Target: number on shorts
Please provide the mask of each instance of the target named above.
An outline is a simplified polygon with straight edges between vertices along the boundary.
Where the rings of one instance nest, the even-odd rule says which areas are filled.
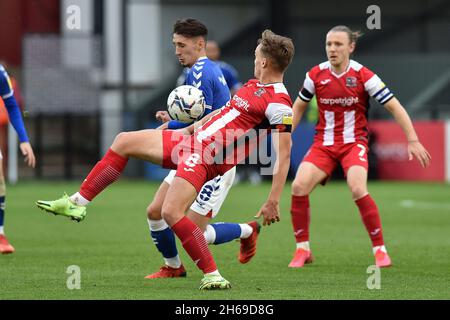
[[[362,150],[359,153],[359,159],[364,162],[367,162],[367,159],[365,158],[366,154],[366,148],[365,146],[361,144],[357,144],[357,146]]]
[[[185,165],[191,168],[195,167],[198,163],[200,159],[200,155],[196,153],[194,153],[185,161]]]

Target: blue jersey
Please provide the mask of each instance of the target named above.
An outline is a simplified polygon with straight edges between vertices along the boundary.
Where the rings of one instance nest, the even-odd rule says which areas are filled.
[[[4,67],[0,64],[0,95],[3,100],[5,100],[13,96],[13,90],[11,82],[9,77]]]
[[[211,112],[224,106],[230,99],[230,92],[223,74],[220,68],[217,64],[206,57],[201,57],[189,70],[183,83],[186,85],[190,85],[196,87],[202,91],[205,99],[206,108],[203,116],[204,116]],[[188,124],[173,120],[169,122],[168,129],[174,129],[186,127]]]
[[[228,87],[230,91],[240,89],[238,88],[242,87],[242,83],[239,78],[239,75],[237,71],[234,67],[227,63],[223,61],[215,61],[219,66],[223,74]],[[181,86],[181,85],[185,84],[185,82],[186,78],[190,71],[190,68],[186,67],[177,79],[177,86]]]
[[[5,106],[7,109],[10,121],[17,133],[19,137],[20,142],[28,142],[28,138],[23,121],[20,109],[18,106],[13,94],[14,94],[13,88],[9,77],[4,67],[0,63],[0,96],[3,101]]]
[[[237,71],[234,67],[227,63],[223,61],[216,61],[222,71],[223,74],[228,86],[230,91],[239,89],[242,85],[241,80],[240,82],[239,76]]]

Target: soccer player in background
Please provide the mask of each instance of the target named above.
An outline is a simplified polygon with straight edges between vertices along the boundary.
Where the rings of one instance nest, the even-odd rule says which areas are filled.
[[[173,41],[175,48],[175,52],[181,64],[189,68],[184,84],[195,86],[203,92],[206,106],[205,115],[226,105],[230,98],[230,93],[221,71],[217,64],[206,57],[205,47],[208,31],[205,25],[194,19],[186,19],[175,22],[173,30]],[[205,184],[186,215],[203,231],[208,244],[222,244],[240,238],[241,243],[239,257],[240,263],[247,263],[256,253],[256,243],[260,227],[256,221],[241,224],[235,223],[216,223],[209,225],[209,221],[217,215],[234,181],[236,169],[232,168],[223,175],[216,177]],[[156,246],[163,257],[165,264],[156,272],[147,276],[146,279],[182,277],[186,276],[186,271],[180,259],[176,246],[175,237],[173,232],[161,216],[162,205],[167,192],[176,174],[176,170],[171,170],[160,186],[152,201],[147,208],[147,218],[152,238]],[[159,129],[179,129],[190,125],[179,121],[171,120],[167,111],[158,111],[156,117],[165,123]]]
[[[9,77],[4,67],[0,63],[0,96],[5,107],[6,107],[10,121],[18,135],[20,142],[20,149],[24,157],[25,163],[29,166],[33,168],[35,167],[35,158],[23,121],[20,109],[14,97],[14,91]],[[3,254],[8,254],[13,253],[15,249],[9,242],[5,235],[4,230],[5,201],[6,191],[5,180],[3,170],[3,158],[0,150],[0,252]]]
[[[185,250],[204,275],[199,288],[203,290],[231,288],[230,283],[221,276],[202,232],[184,213],[195,200],[205,182],[223,174],[235,166],[248,155],[248,148],[243,149],[247,152],[241,155],[234,152],[239,148],[235,142],[242,140],[248,144],[247,133],[257,128],[272,129],[272,137],[277,155],[270,193],[258,214],[264,216],[263,225],[269,225],[280,220],[279,211],[279,203],[282,191],[286,181],[290,163],[292,111],[291,100],[283,82],[284,73],[291,61],[294,54],[294,46],[291,39],[279,36],[266,29],[262,35],[255,52],[254,71],[255,79],[248,82],[236,93],[227,105],[203,118],[195,130],[193,125],[183,130],[186,134],[173,130],[146,130],[119,133],[106,155],[93,168],[82,184],[78,192],[70,197],[66,195],[55,201],[37,201],[37,206],[41,209],[79,221],[84,220],[87,204],[112,183],[120,177],[130,157],[147,161],[177,170],[176,175],[168,190],[162,206],[162,216],[180,240]]]
[[[238,89],[242,87],[242,83],[239,79],[239,75],[236,69],[230,64],[220,60],[220,55],[221,53],[220,48],[217,42],[213,40],[209,40],[206,45],[206,53],[207,57],[219,65],[220,69],[221,69],[229,89],[232,97],[236,93]]]
[[[298,125],[311,99],[316,95],[319,111],[319,119],[313,144],[302,161],[292,184],[291,216],[297,248],[289,267],[298,268],[312,262],[312,257],[309,240],[310,209],[309,195],[318,183],[325,184],[338,164],[343,167],[348,186],[371,240],[377,267],[389,267],[392,263],[385,246],[378,207],[367,190],[368,152],[368,123],[367,114],[370,96],[375,99],[389,111],[405,133],[408,143],[408,152],[410,161],[415,157],[424,168],[429,165],[431,157],[420,142],[407,113],[395,96],[375,73],[350,58],[354,51],[359,33],[351,30],[345,26],[335,26],[327,33],[325,46],[328,60],[312,68],[307,74],[301,89],[293,107],[294,114],[293,129]]]

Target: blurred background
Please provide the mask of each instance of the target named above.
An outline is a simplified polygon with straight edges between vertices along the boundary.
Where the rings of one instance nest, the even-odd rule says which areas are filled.
[[[209,39],[217,41],[221,48],[221,59],[234,67],[243,83],[253,77],[253,60],[256,41],[265,28],[293,38],[297,53],[284,79],[292,100],[296,98],[307,71],[313,66],[326,60],[324,41],[326,33],[332,26],[344,24],[363,33],[353,58],[378,74],[399,99],[412,117],[422,142],[432,154],[432,166],[424,171],[418,164],[407,161],[406,142],[399,126],[390,120],[390,114],[373,100],[369,112],[372,138],[370,178],[398,180],[450,181],[450,0],[415,0],[379,1],[381,29],[369,30],[366,23],[371,15],[366,9],[373,3],[359,0],[338,1],[247,0],[0,0],[0,59],[14,79],[16,96],[24,112],[26,126],[37,157],[37,169],[26,168],[17,152],[17,139],[4,118],[1,124],[0,143],[9,180],[12,184],[19,179],[70,179],[83,177],[108,148],[118,132],[156,127],[155,112],[165,109],[167,96],[176,85],[182,69],[175,56],[172,41],[172,26],[177,19],[191,17],[201,20],[209,28]],[[312,141],[317,114],[313,104],[294,135],[295,148],[292,155],[291,177]],[[166,171],[139,161],[131,161],[126,172],[126,176],[160,180]],[[260,178],[251,174],[239,168],[242,178],[258,184]]]

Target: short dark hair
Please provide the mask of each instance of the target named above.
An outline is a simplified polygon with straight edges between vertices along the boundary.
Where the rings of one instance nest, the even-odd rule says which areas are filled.
[[[261,45],[261,51],[264,56],[268,57],[279,71],[284,72],[287,68],[291,62],[294,55],[295,51],[294,45],[291,39],[286,37],[281,36],[274,33],[270,30],[265,30],[262,34],[261,38],[258,41],[258,45]]]
[[[175,24],[174,23],[173,32],[174,34],[178,34],[189,38],[201,36],[202,37],[206,40],[208,34],[208,30],[206,26],[198,20],[190,18],[185,19],[177,20]]]

